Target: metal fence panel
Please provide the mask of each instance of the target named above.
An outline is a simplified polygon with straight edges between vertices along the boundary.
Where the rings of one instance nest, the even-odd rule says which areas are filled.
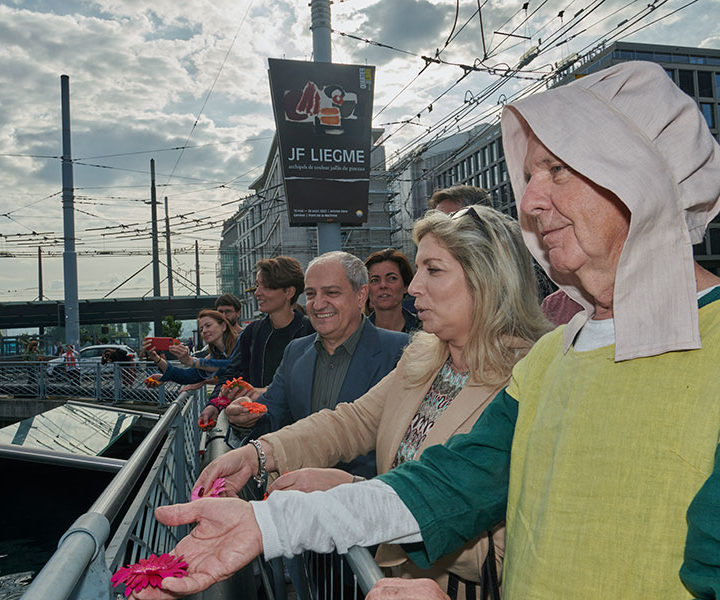
[[[49,397],[66,397],[92,399],[101,402],[113,403],[166,404],[177,398],[181,386],[173,382],[167,382],[158,387],[148,388],[145,383],[146,377],[159,372],[152,362],[138,361],[103,365],[96,363],[70,368],[63,364],[51,364],[47,362],[3,361],[0,365],[0,394],[22,397],[45,399]]]
[[[199,459],[197,453],[200,433],[196,423],[199,412],[205,404],[205,391],[203,387],[191,395],[187,402],[185,396],[178,399],[178,403],[171,405],[147,437],[86,514],[81,516],[63,537],[56,552],[23,595],[23,600],[80,600],[87,597],[102,599],[110,597],[110,571],[115,569],[123,562],[134,562],[153,553],[167,552],[174,546],[183,532],[165,527],[155,520],[153,513],[156,506],[186,500],[189,496],[189,487],[199,473]],[[155,458],[136,495],[105,552],[103,547],[110,529],[109,522],[113,521],[149,460]]]

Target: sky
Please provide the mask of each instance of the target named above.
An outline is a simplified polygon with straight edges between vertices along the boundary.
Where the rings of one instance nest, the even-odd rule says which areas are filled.
[[[199,242],[202,290],[215,294],[215,270],[223,220],[235,212],[264,166],[274,129],[267,74],[268,57],[313,60],[308,1],[268,0],[152,0],[0,0],[0,201],[0,302],[38,299],[38,247],[42,247],[44,298],[58,301],[63,296],[62,243],[60,75],[69,75],[79,289],[79,298],[138,297],[151,292],[150,243],[150,160],[154,158],[160,217],[164,215],[162,201],[167,195],[171,227],[176,294],[194,293],[195,270],[194,243]],[[605,39],[720,48],[716,14],[720,15],[720,0],[586,0],[492,0],[336,0],[332,6],[333,62],[377,65],[373,126],[384,128],[389,163],[406,150],[442,133],[434,126],[462,107],[473,106],[466,116],[445,126],[446,134],[497,118],[499,105],[537,83],[553,64],[577,52],[583,54]],[[535,44],[543,51],[513,79],[501,75]],[[426,62],[421,56],[441,58],[445,63]],[[479,67],[466,75],[460,64]]]

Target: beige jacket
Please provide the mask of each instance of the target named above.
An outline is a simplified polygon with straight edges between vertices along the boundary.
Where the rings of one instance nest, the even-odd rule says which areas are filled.
[[[437,373],[433,374],[427,385],[411,388],[403,378],[403,359],[396,368],[360,398],[351,403],[340,403],[332,410],[323,410],[262,438],[272,445],[277,471],[281,473],[306,467],[331,467],[341,461],[346,462],[375,448],[377,459],[377,471],[382,474],[390,469],[400,443]],[[420,572],[398,545],[381,545],[375,558],[381,567],[402,567],[411,577],[430,577],[441,581],[447,569],[465,579],[479,581],[481,568],[488,549],[487,536],[482,536],[462,549],[440,560],[429,570]],[[428,433],[420,452],[430,446],[443,443],[452,435],[469,431],[484,409],[503,386],[485,386],[469,382],[442,414]],[[505,528],[500,526],[494,534],[499,569],[504,551]]]

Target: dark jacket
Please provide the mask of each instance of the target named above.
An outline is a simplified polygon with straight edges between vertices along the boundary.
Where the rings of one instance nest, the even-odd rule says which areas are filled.
[[[270,317],[266,316],[247,325],[240,336],[240,349],[235,361],[230,365],[229,370],[234,372],[255,387],[263,387],[263,379],[265,348],[268,340],[274,331]],[[294,311],[294,317],[289,326],[290,330],[290,341],[309,335],[315,332],[308,318],[298,311]]]
[[[417,316],[417,315],[403,307],[402,312],[405,322],[402,332],[409,334],[422,329],[422,323]],[[375,325],[376,313],[373,311],[368,318]]]
[[[311,400],[317,352],[315,345],[317,334],[292,341],[286,348],[283,359],[268,390],[257,400],[268,406],[268,411],[254,427],[253,437],[276,430],[311,414]],[[394,368],[409,340],[407,334],[376,328],[372,323],[366,322],[348,369],[337,403],[353,401],[363,395]],[[372,478],[376,474],[375,451],[356,459],[347,465],[337,465],[354,474]]]

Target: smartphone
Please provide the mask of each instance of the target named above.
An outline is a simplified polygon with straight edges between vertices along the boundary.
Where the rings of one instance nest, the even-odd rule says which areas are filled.
[[[172,345],[179,343],[175,338],[167,337],[149,337],[150,343],[150,348],[156,351],[168,351]]]

